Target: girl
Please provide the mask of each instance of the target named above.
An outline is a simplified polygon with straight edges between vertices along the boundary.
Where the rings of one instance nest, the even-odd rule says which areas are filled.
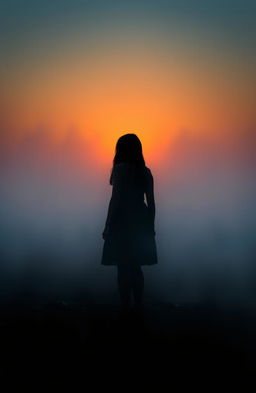
[[[112,187],[112,195],[110,200],[106,222],[103,234],[104,243],[101,263],[104,265],[116,265],[118,270],[118,287],[122,305],[125,310],[131,306],[131,296],[133,293],[134,304],[136,308],[140,308],[142,304],[144,285],[144,279],[141,265],[152,265],[157,263],[157,253],[155,239],[155,230],[154,226],[155,218],[155,203],[154,196],[153,177],[149,168],[145,164],[142,151],[142,146],[138,137],[134,134],[125,134],[118,139],[116,146],[115,155],[110,180]],[[144,200],[144,194],[146,197],[146,204]]]

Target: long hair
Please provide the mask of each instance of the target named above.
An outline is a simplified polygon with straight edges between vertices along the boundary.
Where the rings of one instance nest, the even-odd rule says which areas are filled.
[[[110,177],[110,184],[112,184],[112,174],[114,166],[120,163],[128,163],[133,164],[140,167],[145,167],[145,161],[143,155],[141,142],[137,135],[129,133],[120,137],[116,143],[115,154],[113,161],[113,165]]]

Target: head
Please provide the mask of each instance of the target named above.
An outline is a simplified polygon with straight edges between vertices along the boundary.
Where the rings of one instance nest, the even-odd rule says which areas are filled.
[[[113,166],[123,162],[125,163],[129,163],[133,164],[137,166],[145,166],[145,163],[142,150],[142,145],[140,139],[134,134],[130,133],[124,135],[119,138],[116,144],[114,160],[113,161]],[[111,182],[111,177],[110,179],[110,184]]]

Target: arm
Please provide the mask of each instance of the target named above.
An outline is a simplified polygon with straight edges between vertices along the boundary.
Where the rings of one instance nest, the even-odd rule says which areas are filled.
[[[112,193],[108,209],[108,212],[104,230],[102,235],[104,240],[109,233],[118,213],[119,209],[122,192],[123,186],[122,177],[121,173],[120,168],[114,166],[113,173]]]
[[[148,175],[146,183],[146,187],[145,191],[148,209],[149,213],[150,223],[151,228],[155,236],[155,230],[154,226],[155,220],[155,208],[154,189],[154,182],[152,174],[150,170],[148,171]]]

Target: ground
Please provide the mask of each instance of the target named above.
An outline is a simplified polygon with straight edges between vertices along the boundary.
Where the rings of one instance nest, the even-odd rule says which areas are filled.
[[[1,392],[40,391],[62,391],[63,387],[69,387],[69,391],[78,392],[88,390],[89,382],[93,383],[94,389],[101,383],[106,387],[116,385],[120,391],[132,384],[132,390],[137,390],[142,386],[157,386],[159,392],[162,384],[173,389],[174,381],[180,384],[198,382],[207,377],[207,386],[212,384],[221,376],[234,379],[239,376],[253,376],[256,357],[256,313],[254,309],[240,306],[217,306],[213,304],[145,304],[144,313],[121,314],[118,305],[104,304],[91,304],[80,302],[70,302],[66,301],[32,304],[21,303],[2,305],[0,321],[1,343]]]

